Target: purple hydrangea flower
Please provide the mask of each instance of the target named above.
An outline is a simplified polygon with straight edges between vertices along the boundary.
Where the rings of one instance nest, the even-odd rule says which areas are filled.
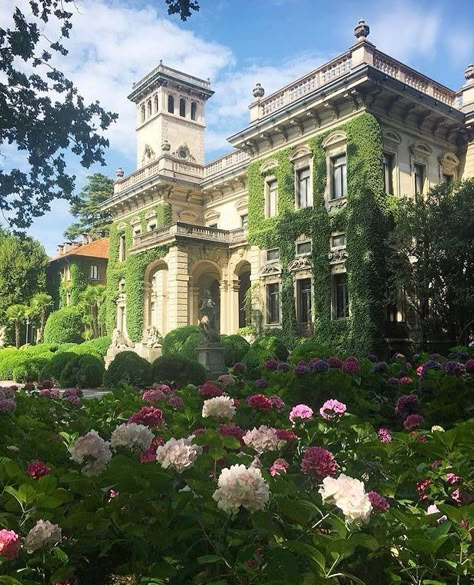
[[[258,389],[263,389],[267,387],[268,387],[269,384],[267,380],[262,378],[263,379],[257,379],[255,382],[255,387]]]
[[[322,360],[319,360],[313,364],[312,367],[313,372],[327,372],[329,369],[329,365],[326,361]]]
[[[387,373],[388,371],[388,366],[386,362],[379,362],[375,364],[372,369],[372,373],[379,373],[377,374]]]
[[[265,367],[268,369],[273,370],[277,370],[278,368],[278,361],[272,357],[265,362]]]

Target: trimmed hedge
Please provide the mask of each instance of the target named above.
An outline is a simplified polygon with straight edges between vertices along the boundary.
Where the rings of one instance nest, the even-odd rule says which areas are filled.
[[[103,358],[107,353],[109,347],[111,343],[111,336],[103,336],[83,343],[79,345],[77,349],[82,353],[91,353],[96,354]]]
[[[83,354],[85,355],[77,355],[64,366],[59,379],[61,387],[67,388],[71,387],[90,388],[96,388],[102,385],[104,374],[104,366],[101,359],[93,355]]]
[[[160,356],[153,362],[152,366],[153,382],[174,382],[181,386],[189,384],[198,385],[204,383],[207,378],[207,372],[204,366],[198,362],[181,356]]]
[[[83,328],[82,318],[79,310],[75,307],[65,307],[50,314],[47,320],[44,333],[44,341],[47,343],[65,343],[72,342],[78,343],[82,341],[81,336]]]
[[[59,383],[62,372],[66,365],[77,357],[76,353],[68,352],[59,352],[55,353],[51,359],[43,368],[39,373],[39,381],[48,380],[52,380]]]
[[[38,381],[42,370],[46,367],[54,354],[47,352],[45,352],[37,357],[27,358],[19,365],[13,369],[13,381],[20,383],[33,382]],[[51,354],[47,357],[47,353]]]
[[[139,386],[145,386],[151,383],[152,379],[152,368],[149,362],[132,351],[125,351],[116,355],[106,371],[104,377],[104,385],[110,388],[122,384],[127,384]]]
[[[176,328],[172,330],[164,337],[162,347],[162,355],[165,356],[179,356],[178,355],[191,360],[195,360],[196,356],[196,349],[204,340],[204,335],[198,326],[194,325],[190,325]]]
[[[225,349],[224,359],[226,367],[232,367],[236,363],[241,361],[250,349],[250,345],[244,338],[239,335],[221,335],[220,340]]]
[[[5,348],[0,351],[0,380],[13,380],[13,370],[18,366],[23,364],[27,356],[26,352],[23,352],[13,347],[11,348]]]

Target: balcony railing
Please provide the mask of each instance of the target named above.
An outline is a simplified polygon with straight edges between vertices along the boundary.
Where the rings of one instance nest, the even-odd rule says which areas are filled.
[[[228,169],[248,160],[250,157],[247,152],[241,151],[236,150],[229,154],[219,158],[207,164],[204,168],[204,177],[209,177],[226,169]]]
[[[179,222],[175,224],[156,229],[146,233],[140,234],[134,236],[134,248],[137,249],[147,246],[156,245],[165,241],[179,237],[184,237],[193,239],[232,245],[243,243],[247,241],[247,231],[244,227],[232,230],[225,230]]]

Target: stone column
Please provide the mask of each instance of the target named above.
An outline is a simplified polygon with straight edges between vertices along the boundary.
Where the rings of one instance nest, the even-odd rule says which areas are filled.
[[[220,334],[229,334],[229,320],[228,316],[229,310],[228,287],[228,283],[226,280],[222,280],[219,285],[220,291]]]
[[[240,279],[235,279],[230,283],[228,299],[229,303],[229,329],[231,334],[235,334],[239,327],[239,301]]]
[[[188,270],[188,255],[186,251],[178,249],[178,247],[173,247],[168,254],[168,273],[169,277],[168,290],[168,330],[188,324],[188,283],[189,279]]]

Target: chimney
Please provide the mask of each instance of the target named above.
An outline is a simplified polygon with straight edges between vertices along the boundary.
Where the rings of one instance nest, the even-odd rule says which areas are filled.
[[[64,244],[60,244],[57,249],[58,255],[62,256],[64,253]]]
[[[85,245],[91,243],[92,239],[90,235],[86,233],[82,233],[84,234],[81,234],[82,238],[82,245]]]

